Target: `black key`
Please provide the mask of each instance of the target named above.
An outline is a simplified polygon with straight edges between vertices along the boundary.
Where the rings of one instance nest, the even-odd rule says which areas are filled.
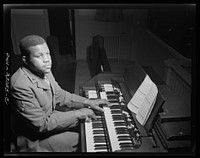
[[[118,144],[122,145],[126,146],[125,145],[129,146],[132,145],[132,146],[134,145],[130,142],[121,142]]]
[[[115,110],[117,109],[111,109],[111,114],[118,114],[116,113],[121,114],[121,110],[117,110],[119,109]]]
[[[128,134],[128,132],[126,128],[117,128],[115,129],[117,134]]]
[[[114,126],[125,126],[126,125],[125,122],[114,122]]]
[[[109,102],[112,103],[117,103],[119,101],[117,100],[111,99],[113,100],[109,99],[111,100],[108,99]]]
[[[123,119],[122,115],[112,115],[112,117],[114,121],[119,120],[123,120]]]
[[[94,140],[106,140],[105,136],[93,136]]]
[[[101,137],[103,138],[98,137],[100,138],[93,137],[94,140],[101,141],[106,141],[106,138],[104,137],[105,138]]]
[[[124,148],[122,149],[129,148],[133,148],[133,145],[129,145],[131,144],[127,145],[120,145],[120,148]]]
[[[93,118],[92,122],[102,121],[102,118],[98,118],[98,116],[95,121]]]
[[[97,150],[100,149],[98,150],[103,149],[107,149],[107,148],[106,144],[105,146],[99,146],[95,147],[95,150]]]
[[[93,130],[93,134],[104,134],[106,132],[103,130]]]
[[[115,132],[118,134],[128,134],[128,132],[124,130],[119,130]]]
[[[106,140],[94,140],[94,143],[106,143]]]
[[[108,146],[106,144],[95,144],[94,147],[101,147]]]
[[[105,142],[106,140],[106,138],[94,138],[94,141],[100,141]]]
[[[103,128],[103,124],[101,123],[92,123],[92,127],[95,128]]]
[[[113,95],[119,94],[117,92],[113,91],[109,91],[105,93],[108,95],[112,95],[115,94]]]
[[[109,100],[109,99],[113,100],[111,99],[115,100],[118,100],[118,97],[113,95],[107,95],[107,99]]]
[[[130,150],[134,149],[134,147],[121,147],[122,150]]]
[[[120,106],[118,105],[112,105],[111,104],[110,109],[120,109]]]
[[[120,141],[132,140],[130,138],[118,138],[119,142]]]
[[[129,138],[130,140],[130,136],[117,136],[117,138]]]
[[[130,140],[132,139],[128,136],[122,136],[118,137],[119,142],[120,141],[126,140]]]
[[[103,146],[99,147],[95,147],[95,150],[98,150],[107,149],[107,146]]]

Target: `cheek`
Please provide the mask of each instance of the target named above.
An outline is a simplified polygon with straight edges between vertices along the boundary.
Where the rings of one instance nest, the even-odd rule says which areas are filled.
[[[32,62],[33,67],[37,68],[41,68],[44,64],[43,64],[42,60],[36,59],[32,59],[31,64]]]

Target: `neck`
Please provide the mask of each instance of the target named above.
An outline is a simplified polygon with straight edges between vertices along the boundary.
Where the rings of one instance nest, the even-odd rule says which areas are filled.
[[[29,70],[30,72],[39,77],[44,79],[45,75],[46,74],[40,73],[31,69],[28,65],[24,64],[23,66]]]

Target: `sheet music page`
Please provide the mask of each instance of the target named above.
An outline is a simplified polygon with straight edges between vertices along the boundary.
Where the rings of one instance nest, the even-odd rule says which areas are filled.
[[[141,85],[140,85],[138,89],[129,102],[127,106],[129,109],[130,110],[134,113],[137,114],[138,112],[138,110],[143,103],[144,101],[144,99],[149,90],[151,86],[151,81],[148,75],[147,74],[144,80]]]
[[[144,125],[148,119],[153,108],[155,103],[158,91],[157,87],[152,81],[148,75],[147,74],[144,80],[141,85],[140,85],[138,89],[129,102],[127,106],[132,112],[136,114],[136,117],[138,121],[141,125]]]
[[[158,90],[155,84],[153,82],[152,85],[149,91],[146,96],[142,105],[138,110],[138,113],[136,114],[136,118],[141,125],[145,125],[145,124],[149,117],[156,101]]]
[[[134,113],[137,114],[138,112],[139,107],[141,106],[144,100],[144,94],[139,91],[135,91],[137,92],[135,94],[129,102],[127,106],[128,106],[129,110],[130,110]]]

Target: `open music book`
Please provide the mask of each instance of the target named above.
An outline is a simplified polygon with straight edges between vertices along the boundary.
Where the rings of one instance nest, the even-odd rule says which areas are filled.
[[[158,92],[157,86],[152,81],[148,75],[146,75],[146,76],[142,83],[137,90],[129,102],[127,106],[132,112],[136,114],[136,118],[140,124],[144,126],[148,119],[148,118],[150,115],[156,101],[157,96]]]

